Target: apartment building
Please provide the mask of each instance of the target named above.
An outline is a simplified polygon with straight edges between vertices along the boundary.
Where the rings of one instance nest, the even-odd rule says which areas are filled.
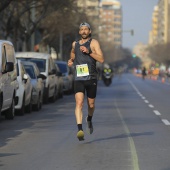
[[[77,6],[78,6],[80,11],[85,13],[87,17],[87,18],[84,19],[84,21],[87,21],[87,19],[92,27],[92,33],[94,38],[96,37],[97,39],[98,35],[99,19],[99,6],[100,0],[77,0]]]
[[[169,21],[170,17],[169,16],[170,4],[170,0],[159,0],[158,5],[158,43],[168,43],[166,42],[170,41],[169,36],[170,32]]]
[[[159,0],[157,5],[154,9],[153,15],[152,26],[152,30],[150,34],[149,43],[153,45],[156,44],[169,43],[170,41],[170,0]]]
[[[158,43],[157,36],[158,38],[158,6],[155,6],[154,9],[152,16],[152,30],[150,31],[149,38],[149,44],[153,44],[154,45]]]
[[[114,45],[116,47],[120,47],[122,44],[122,11],[121,4],[119,1],[115,0],[102,0],[102,1],[100,4],[100,20],[99,33],[99,37],[101,41],[107,42]]]

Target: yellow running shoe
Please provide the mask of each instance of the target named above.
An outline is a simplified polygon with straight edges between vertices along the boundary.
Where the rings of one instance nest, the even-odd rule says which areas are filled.
[[[77,139],[78,137],[79,141],[83,141],[84,139],[84,132],[81,130],[79,130],[77,134]]]

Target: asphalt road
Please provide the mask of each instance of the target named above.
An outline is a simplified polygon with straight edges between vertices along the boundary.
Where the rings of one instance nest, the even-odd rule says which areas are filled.
[[[0,170],[170,170],[170,87],[169,83],[161,83],[163,82],[148,79],[144,80],[131,74],[124,74],[121,78],[117,77],[114,78],[111,86],[107,87],[100,80],[98,84],[98,92],[96,100],[96,107],[95,114],[93,118],[94,132],[91,136],[85,133],[85,140],[80,142],[76,137],[77,129],[74,113],[75,102],[74,95],[66,95],[61,99],[53,103],[47,105],[43,105],[43,109],[39,112],[34,112],[21,116],[16,116],[14,120],[4,120],[2,116],[0,119]],[[85,99],[83,111],[84,113],[83,128],[86,132],[86,125],[85,118],[87,114],[87,105]]]

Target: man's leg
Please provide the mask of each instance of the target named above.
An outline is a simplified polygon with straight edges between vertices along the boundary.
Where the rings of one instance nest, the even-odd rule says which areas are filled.
[[[90,98],[87,98],[88,110],[88,116],[91,116],[92,118],[95,108],[95,97],[94,99]]]
[[[95,108],[95,97],[94,99],[90,98],[87,99],[88,109],[88,115],[86,119],[87,125],[87,132],[90,134],[94,133],[93,132],[93,128],[92,119]]]
[[[84,99],[84,93],[80,92],[79,92],[75,94],[75,98],[76,102],[75,112],[76,120],[77,124],[82,124],[83,112],[82,111]]]
[[[97,90],[97,80],[90,80],[87,85],[86,87],[87,95],[88,112],[88,115],[86,119],[88,127],[87,128],[88,133],[91,134],[93,133],[93,130],[92,119],[95,108],[95,101]]]
[[[84,134],[82,126],[83,113],[82,111],[84,99],[84,93],[80,92],[77,92],[75,95],[76,104],[75,111],[75,115],[78,128],[78,131],[77,136],[79,140],[84,140]]]

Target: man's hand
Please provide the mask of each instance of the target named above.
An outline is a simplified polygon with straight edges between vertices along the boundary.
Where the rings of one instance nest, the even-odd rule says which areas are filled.
[[[84,53],[89,54],[89,50],[84,46],[80,46],[80,51],[82,51]]]
[[[68,65],[70,68],[73,64],[73,59],[69,59],[68,61]]]

